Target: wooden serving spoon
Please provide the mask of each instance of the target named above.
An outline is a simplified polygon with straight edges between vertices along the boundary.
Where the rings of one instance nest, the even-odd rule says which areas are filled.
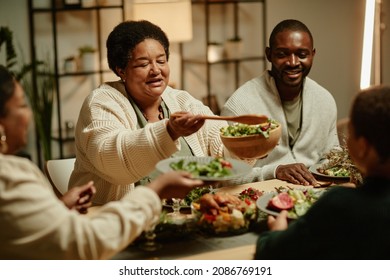
[[[268,122],[268,117],[264,115],[248,114],[250,115],[231,116],[227,116],[207,115],[201,115],[202,120],[203,119],[218,120],[224,120],[229,121],[246,124],[251,125],[255,125],[264,123]],[[183,115],[184,115],[184,113],[178,112],[179,113],[174,113],[170,116],[175,117],[179,117]]]

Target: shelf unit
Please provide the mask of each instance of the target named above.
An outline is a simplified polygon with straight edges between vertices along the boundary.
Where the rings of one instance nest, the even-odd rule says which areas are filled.
[[[60,158],[69,157],[64,154],[64,143],[74,142],[74,137],[66,133],[62,122],[61,91],[61,86],[60,79],[67,77],[82,77],[92,75],[98,75],[101,84],[103,81],[103,75],[112,71],[105,70],[102,64],[103,57],[102,46],[103,39],[101,35],[102,31],[102,25],[101,21],[103,12],[107,10],[116,10],[120,11],[122,22],[125,18],[125,11],[124,0],[116,0],[115,4],[105,3],[101,5],[97,4],[93,6],[83,7],[80,0],[80,5],[64,5],[65,1],[51,0],[47,7],[34,7],[34,0],[28,0],[29,24],[31,61],[38,61],[37,48],[37,35],[35,16],[39,14],[43,14],[50,15],[51,33],[52,46],[53,58],[52,66],[56,83],[55,88],[55,93],[58,131],[53,132],[52,140],[58,143]],[[95,21],[93,23],[96,28],[96,42],[91,44],[97,49],[98,60],[97,69],[90,71],[76,71],[69,73],[61,72],[60,67],[59,46],[62,34],[59,30],[59,18],[75,12],[95,13],[93,17]],[[41,166],[41,160],[40,156],[41,150],[38,140],[37,143],[38,161]],[[33,89],[37,91],[37,86],[36,79],[33,79]],[[33,73],[34,77],[43,73]],[[100,3],[98,0],[96,3]],[[86,32],[90,32],[88,29]]]
[[[214,98],[212,94],[212,74],[211,68],[216,65],[233,65],[234,77],[234,84],[235,88],[238,88],[240,84],[240,65],[245,62],[260,61],[264,62],[264,71],[266,68],[266,60],[264,54],[264,49],[255,55],[243,55],[237,58],[229,58],[223,57],[215,61],[210,62],[207,55],[208,48],[213,42],[210,20],[212,15],[211,10],[212,5],[232,5],[233,22],[228,22],[233,25],[233,37],[240,37],[240,26],[241,20],[239,16],[240,4],[253,4],[260,5],[261,10],[260,15],[262,23],[261,36],[265,47],[266,37],[266,0],[193,0],[191,5],[203,5],[204,21],[204,33],[206,45],[205,52],[200,58],[185,57],[184,52],[184,45],[180,43],[181,67],[181,71],[182,75],[181,80],[182,87],[186,90],[185,72],[187,66],[191,64],[194,65],[205,66],[206,70],[205,72],[206,94],[205,103],[210,106],[214,113],[219,114],[218,108],[213,108]],[[195,37],[193,41],[199,39],[199,37]],[[195,36],[201,36],[197,34]]]

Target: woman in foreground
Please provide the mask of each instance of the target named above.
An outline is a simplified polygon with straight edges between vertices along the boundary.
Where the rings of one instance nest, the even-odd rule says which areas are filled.
[[[276,218],[270,216],[268,222],[270,231],[261,235],[257,244],[256,259],[389,259],[390,245],[390,190],[390,132],[388,128],[390,121],[390,86],[376,86],[362,91],[357,95],[351,110],[347,142],[350,155],[356,165],[360,170],[364,178],[363,184],[355,188],[339,187],[333,187],[322,196],[309,210],[304,216],[288,224],[286,211],[282,211]]]
[[[203,181],[190,179],[188,173],[167,173],[159,177],[147,186],[140,186],[135,190],[118,201],[109,203],[90,216],[82,215],[77,211],[88,207],[91,196],[94,190],[92,181],[82,187],[72,188],[72,194],[68,201],[68,207],[56,197],[50,184],[41,171],[29,160],[12,155],[26,145],[28,128],[31,118],[31,111],[27,104],[23,89],[10,72],[4,67],[0,65],[0,229],[0,259],[107,259],[127,246],[155,221],[159,218],[161,210],[161,201],[159,197],[183,197],[194,187],[203,185]]]

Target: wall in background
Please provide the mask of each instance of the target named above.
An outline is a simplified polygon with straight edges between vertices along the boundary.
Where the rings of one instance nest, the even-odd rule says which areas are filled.
[[[382,0],[382,10],[383,14],[382,16],[384,24],[384,28],[382,39],[383,39],[382,46],[382,54],[383,70],[382,75],[383,83],[389,85],[390,85],[390,53],[388,50],[390,47],[390,0]]]
[[[365,0],[346,0],[342,1],[336,0],[321,1],[317,0],[273,0],[267,2],[267,38],[274,25],[283,19],[288,18],[298,19],[306,23],[313,33],[315,45],[317,52],[310,76],[312,78],[329,90],[334,96],[338,106],[339,118],[347,117],[352,99],[359,88],[360,70]],[[24,56],[29,60],[29,43],[27,5],[27,0],[18,0],[14,1],[0,0],[0,25],[8,25],[14,32],[15,41],[22,50]],[[390,84],[390,54],[386,51],[386,46],[390,46],[390,0],[382,0],[384,17],[387,28],[383,35],[383,70],[383,79],[384,83]],[[250,42],[251,46],[262,48],[262,42],[259,42],[256,34],[257,30],[252,28],[254,24],[250,19],[260,20],[256,14],[252,16],[251,11],[245,10],[247,21],[243,23],[247,26],[244,30],[246,40],[255,40]],[[221,95],[221,102],[235,90],[223,77],[217,77],[215,83],[224,87],[216,88],[216,92]],[[256,64],[248,66],[246,79],[249,79],[262,72],[262,65]],[[199,80],[199,85],[191,85],[196,89],[188,89],[193,94],[200,99],[203,95],[203,81]],[[194,31],[203,29],[203,21],[199,16],[194,17]],[[200,42],[191,42],[190,46],[198,44]],[[77,101],[72,99],[72,102],[78,103],[83,101]],[[0,55],[0,62],[4,61]],[[226,70],[221,69],[221,74]],[[171,64],[172,69],[176,66]],[[78,45],[79,41],[73,44]],[[84,95],[90,93],[86,91]],[[256,13],[256,9],[252,11]]]

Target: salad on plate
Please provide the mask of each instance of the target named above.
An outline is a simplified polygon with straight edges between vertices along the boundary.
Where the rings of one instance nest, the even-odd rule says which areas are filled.
[[[292,219],[296,219],[299,217],[304,215],[308,210],[321,196],[326,190],[309,189],[291,189],[280,191],[280,189],[278,193],[271,193],[265,196],[257,201],[257,205],[259,208],[261,210],[272,215],[277,215],[280,211],[284,210],[288,210],[288,218]]]
[[[207,177],[223,177],[232,175],[232,164],[228,161],[224,159],[220,158],[216,158],[207,163],[202,163],[195,161],[191,161],[187,162],[183,159],[179,160],[178,162],[174,162],[170,163],[170,167],[174,170],[181,170],[190,172],[193,176],[198,177],[202,176]]]

